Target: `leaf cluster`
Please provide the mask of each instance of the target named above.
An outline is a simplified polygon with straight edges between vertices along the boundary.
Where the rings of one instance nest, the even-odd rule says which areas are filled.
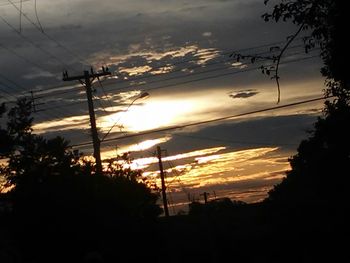
[[[327,86],[326,95],[333,95],[341,99],[349,100],[350,96],[350,89],[349,85],[350,79],[350,74],[348,74],[347,65],[350,58],[350,53],[349,48],[350,42],[346,32],[346,27],[348,18],[349,10],[348,6],[345,1],[341,0],[281,0],[272,8],[272,12],[263,14],[262,17],[266,22],[272,20],[276,22],[285,21],[290,21],[301,28],[307,35],[303,38],[304,42],[305,53],[316,46],[320,46],[321,50],[321,57],[324,63],[321,72],[326,78],[326,84]],[[266,0],[263,2],[267,4],[272,1]]]

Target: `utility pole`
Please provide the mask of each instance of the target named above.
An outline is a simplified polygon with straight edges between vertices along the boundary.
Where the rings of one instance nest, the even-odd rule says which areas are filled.
[[[167,217],[169,217],[169,213],[167,200],[166,191],[165,181],[164,177],[165,177],[163,169],[162,159],[162,155],[160,146],[157,146],[157,155],[159,162],[159,167],[161,180],[162,190],[163,203],[165,215]]]
[[[91,131],[93,143],[94,153],[94,157],[96,161],[96,174],[101,175],[102,173],[102,166],[100,148],[100,144],[101,142],[99,138],[96,125],[96,121],[92,96],[92,92],[91,85],[94,79],[104,76],[111,75],[107,68],[102,67],[102,72],[94,72],[92,68],[90,72],[85,70],[83,75],[69,77],[67,71],[63,71],[63,81],[73,81],[78,80],[85,88],[87,97],[89,114],[90,118]]]

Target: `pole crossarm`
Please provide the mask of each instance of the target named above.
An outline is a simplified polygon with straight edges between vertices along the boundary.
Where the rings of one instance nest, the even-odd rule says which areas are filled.
[[[108,71],[108,67],[107,69],[103,68],[102,71],[103,72],[94,72],[92,69],[88,76],[90,78],[90,82],[91,82],[95,79],[101,77],[111,75],[111,72]],[[86,77],[85,73],[84,75],[72,76],[68,76],[68,75],[67,71],[64,71],[63,74],[63,81],[80,81],[85,79]]]

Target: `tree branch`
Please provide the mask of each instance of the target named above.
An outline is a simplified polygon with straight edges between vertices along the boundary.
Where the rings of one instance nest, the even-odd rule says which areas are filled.
[[[286,44],[282,49],[280,53],[277,57],[277,59],[275,73],[274,77],[276,81],[278,92],[278,99],[277,104],[279,104],[280,100],[280,86],[278,72],[279,74],[279,67],[281,59],[285,52],[289,46],[300,33],[303,29],[305,25],[305,22],[303,22],[297,31],[291,36]]]

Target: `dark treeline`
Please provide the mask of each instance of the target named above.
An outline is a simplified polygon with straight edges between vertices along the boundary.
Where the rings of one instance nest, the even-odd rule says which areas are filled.
[[[1,174],[6,177],[8,185],[16,185],[11,191],[0,195],[0,262],[187,262],[337,262],[347,258],[346,240],[349,235],[348,200],[347,189],[349,185],[350,157],[349,121],[350,113],[350,93],[348,67],[350,45],[344,29],[347,20],[348,10],[344,0],[281,0],[273,7],[272,12],[263,16],[266,21],[291,21],[299,27],[298,33],[302,32],[310,34],[305,39],[305,51],[316,46],[320,47],[324,65],[321,71],[326,80],[325,94],[336,97],[333,101],[326,102],[323,116],[318,119],[308,137],[300,143],[297,153],[290,158],[291,169],[281,183],[275,186],[263,202],[254,205],[225,199],[205,204],[191,203],[189,214],[167,218],[159,217],[162,211],[156,203],[159,196],[158,189],[142,180],[142,171],[134,171],[119,163],[111,161],[104,175],[95,176],[94,163],[70,152],[67,141],[59,137],[48,140],[34,134],[31,129],[30,102],[21,99],[17,106],[7,111],[3,104],[0,108],[0,116],[7,114],[7,123],[0,128],[0,156],[9,160],[9,165],[1,167]],[[123,156],[124,161],[128,162],[128,156]]]
[[[140,241],[145,243],[155,219],[161,214],[162,210],[156,203],[159,191],[143,179],[141,171],[131,169],[126,165],[129,161],[127,155],[122,156],[115,160],[110,161],[106,170],[103,175],[96,175],[95,170],[95,164],[79,155],[74,154],[69,148],[69,143],[59,136],[48,140],[32,133],[31,124],[33,120],[30,116],[31,108],[31,102],[25,99],[19,99],[18,105],[6,112],[6,108],[1,105],[1,115],[7,114],[6,128],[0,129],[1,137],[1,157],[8,159],[8,164],[0,167],[1,174],[7,181],[3,187],[16,186],[10,191],[0,195],[1,234],[0,243],[0,262],[12,262],[10,258],[15,258],[19,262],[41,262],[84,261],[91,253],[109,258],[117,247],[121,254]]]

